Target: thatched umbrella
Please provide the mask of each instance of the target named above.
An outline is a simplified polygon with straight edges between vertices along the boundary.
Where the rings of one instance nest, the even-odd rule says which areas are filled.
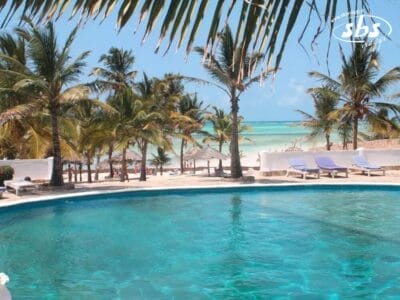
[[[141,161],[142,159],[141,155],[133,151],[129,151],[129,149],[126,153],[126,160],[132,162],[137,161]],[[122,153],[121,153],[112,157],[112,161],[121,162],[122,160]]]
[[[197,148],[193,148],[191,149],[185,154],[184,159],[187,160],[193,160],[194,162],[194,173],[195,171],[195,161],[199,159],[207,160],[208,176],[210,176],[210,160],[213,159],[223,160],[228,159],[228,156],[227,156],[212,148],[208,145],[207,147],[201,149]]]

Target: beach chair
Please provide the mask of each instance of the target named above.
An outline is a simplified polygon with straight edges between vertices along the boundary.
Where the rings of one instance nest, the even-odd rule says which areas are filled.
[[[304,180],[305,180],[307,175],[313,174],[318,178],[320,178],[320,170],[317,168],[308,168],[304,160],[302,159],[296,158],[298,159],[290,159],[289,162],[289,167],[287,170],[286,177],[288,177],[291,172],[297,174],[301,174]]]
[[[370,175],[371,177],[371,172],[376,171],[381,171],[383,172],[383,176],[385,176],[385,169],[382,168],[382,167],[370,164],[365,157],[359,155],[352,157],[352,161],[353,167],[360,171],[362,171],[362,173],[367,173],[369,177]]]
[[[6,188],[10,188],[14,190],[16,194],[16,196],[19,196],[21,190],[32,189],[38,189],[38,185],[26,180],[11,180],[7,181],[4,181],[4,184]]]
[[[348,168],[340,166],[337,165],[331,158],[324,156],[316,156],[314,158],[317,165],[321,170],[323,172],[327,173],[333,177],[334,179],[338,172],[339,173],[345,173],[345,177],[348,177]]]
[[[3,191],[4,193],[6,191],[6,187],[0,187],[0,199],[1,199],[3,195]]]

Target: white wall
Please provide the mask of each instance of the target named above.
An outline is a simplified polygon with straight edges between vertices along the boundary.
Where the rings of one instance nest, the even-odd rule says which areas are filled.
[[[314,156],[328,156],[338,165],[346,167],[351,167],[352,165],[351,161],[353,156],[360,154],[364,155],[371,164],[382,166],[400,166],[400,149],[357,149],[359,150],[341,151],[329,151],[311,152],[307,151],[303,152],[265,152],[267,151],[260,152],[260,171],[264,172],[275,171],[281,171],[286,170],[289,166],[289,159],[294,158],[300,158],[304,159],[308,167],[316,167]]]
[[[53,157],[45,159],[33,159],[11,160],[0,160],[0,166],[9,165],[15,170],[14,174],[13,179],[22,179],[28,176],[33,180],[50,180],[52,172],[53,164]]]

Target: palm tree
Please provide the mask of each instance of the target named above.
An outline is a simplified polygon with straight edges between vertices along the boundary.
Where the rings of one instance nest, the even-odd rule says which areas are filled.
[[[221,154],[223,145],[231,140],[232,122],[230,117],[223,110],[218,108],[214,106],[213,109],[215,113],[208,115],[207,120],[211,122],[213,129],[214,134],[210,134],[205,138],[203,142],[207,143],[211,141],[218,143],[218,150]],[[223,167],[222,166],[222,160],[219,160],[218,170],[222,171]]]
[[[178,104],[178,111],[183,118],[178,122],[179,135],[181,136],[180,158],[180,162],[181,174],[184,170],[184,150],[188,142],[196,143],[193,134],[198,133],[205,133],[201,129],[204,125],[205,120],[204,115],[205,111],[203,107],[202,109],[203,103],[201,100],[199,103],[197,96],[192,97],[187,93],[180,101]]]
[[[104,133],[104,125],[103,127],[104,120],[103,115],[110,115],[111,108],[105,107],[109,110],[102,109],[104,105],[99,106],[97,101],[88,100],[86,101],[82,101],[77,105],[72,106],[69,111],[67,116],[70,121],[69,129],[70,140],[75,144],[75,148],[79,155],[81,157],[85,158],[88,174],[88,182],[91,183],[92,179],[91,165],[96,154],[108,140],[106,135]]]
[[[396,112],[400,111],[400,106],[384,102],[375,102],[371,99],[382,97],[383,93],[391,86],[400,80],[400,67],[393,68],[376,80],[374,80],[379,69],[379,56],[374,44],[369,44],[365,43],[356,43],[352,53],[348,59],[342,54],[342,61],[343,65],[338,80],[333,79],[327,75],[314,71],[310,72],[310,76],[317,78],[338,94],[343,105],[333,114],[335,118],[346,119],[351,119],[353,136],[352,138],[353,150],[357,149],[358,133],[359,122],[365,119],[370,120],[380,120],[378,112],[382,107]]]
[[[390,117],[388,109],[382,107],[377,113],[378,119],[373,118],[367,121],[370,125],[370,132],[372,132],[372,139],[386,139],[395,138],[399,137],[400,131],[400,125],[396,116]]]
[[[197,47],[194,50],[206,58],[203,66],[215,81],[215,85],[223,91],[229,96],[231,104],[231,110],[232,126],[230,152],[231,152],[231,177],[238,178],[242,176],[242,170],[240,160],[238,125],[239,99],[240,95],[250,87],[254,83],[264,78],[269,74],[263,71],[261,74],[250,77],[254,71],[261,62],[264,56],[260,53],[256,53],[246,54],[242,60],[243,55],[241,46],[237,48],[230,29],[228,25],[220,36],[220,44],[219,51],[217,56],[212,54],[206,53],[203,48]]]
[[[161,98],[159,92],[160,84],[165,84],[156,79],[149,79],[144,72],[143,80],[136,84],[137,96],[140,101],[141,101],[142,105],[141,111],[136,120],[136,141],[141,152],[142,157],[139,181],[146,181],[146,169],[148,145],[151,143],[160,146],[168,146],[168,143],[162,143],[165,142],[161,124],[164,122],[165,112],[162,114],[158,101]]]
[[[311,129],[310,138],[315,138],[321,135],[325,136],[326,144],[326,148],[329,152],[331,149],[331,144],[330,137],[336,123],[336,120],[332,119],[330,114],[336,110],[339,99],[338,95],[325,86],[319,88],[309,89],[309,93],[312,95],[314,103],[315,115],[313,116],[301,110],[296,110],[304,116],[306,120],[302,122],[302,125],[306,127]]]
[[[6,56],[1,56],[2,61],[6,61],[15,65],[18,71],[12,71],[5,69],[0,69],[0,74],[14,83],[8,87],[16,93],[29,94],[28,102],[14,107],[1,114],[0,121],[3,124],[12,120],[17,116],[27,116],[33,113],[44,110],[48,112],[51,118],[52,154],[54,158],[53,170],[50,184],[54,186],[58,186],[63,184],[62,164],[60,143],[59,128],[60,106],[65,103],[77,101],[88,96],[88,89],[84,86],[80,85],[67,88],[66,87],[77,80],[85,65],[84,60],[90,52],[84,52],[72,60],[71,58],[70,49],[77,32],[77,28],[74,29],[67,38],[65,44],[60,49],[58,45],[53,23],[49,23],[41,30],[28,21],[29,29],[18,29],[19,36],[27,42],[29,63],[25,66],[12,57]]]
[[[92,74],[98,78],[91,84],[94,90],[102,93],[107,92],[109,93],[109,98],[116,97],[127,97],[126,90],[128,88],[132,88],[134,84],[134,80],[137,74],[137,70],[133,70],[135,59],[131,51],[111,47],[107,54],[103,54],[99,59],[99,63],[102,63],[104,67],[98,67],[93,69]],[[109,119],[107,128],[103,128],[110,134],[110,139],[107,154],[108,152],[108,157],[110,172],[110,177],[114,178],[114,172],[112,162],[112,157],[114,149],[116,146],[112,134],[113,120]],[[122,109],[128,103],[125,101],[118,101],[114,102],[110,99],[108,100],[114,103],[124,104],[118,107]],[[122,165],[126,168],[126,162],[123,157]],[[127,174],[123,174],[123,178],[125,178]],[[122,151],[126,153],[126,148]],[[121,110],[120,113],[125,114]]]
[[[168,36],[167,51],[175,40],[178,44],[178,48],[182,46],[187,35],[186,52],[190,52],[200,30],[208,32],[207,43],[203,48],[211,50],[218,44],[218,32],[228,23],[230,16],[235,16],[237,24],[235,49],[240,46],[241,59],[244,61],[249,48],[267,54],[269,63],[271,57],[276,54],[276,67],[278,67],[288,39],[293,30],[298,23],[304,24],[299,39],[301,41],[312,20],[316,19],[322,24],[316,29],[315,38],[321,34],[321,28],[329,28],[330,36],[335,23],[330,21],[335,19],[341,1],[337,0],[328,1],[280,0],[263,1],[259,0],[227,1],[201,0],[185,0],[163,1],[158,0],[136,1],[119,1],[115,0],[103,1],[98,0],[90,1],[77,0],[73,1],[57,0],[50,1],[40,0],[13,0],[9,1],[0,1],[0,11],[8,10],[2,24],[6,24],[14,16],[20,14],[34,15],[38,22],[57,18],[66,12],[71,11],[72,15],[81,14],[79,20],[99,17],[103,18],[116,16],[118,28],[123,28],[132,19],[136,19],[141,23],[148,17],[142,42],[156,29],[161,28],[158,40],[157,52],[164,38]],[[346,7],[349,13],[355,10],[363,9],[370,13],[369,0],[346,1]],[[156,21],[161,18],[161,25],[156,27]],[[111,13],[116,8],[117,14]],[[239,77],[244,73],[238,72]],[[324,12],[322,18],[320,12]],[[302,22],[307,18],[308,22]],[[203,20],[207,20],[204,24]]]
[[[214,112],[206,116],[206,120],[210,121],[212,125],[214,134],[206,133],[207,137],[202,141],[206,143],[212,142],[216,142],[218,145],[218,151],[222,154],[222,149],[224,144],[231,141],[232,123],[232,118],[221,109],[214,106],[213,108]],[[243,132],[252,129],[246,125],[242,125],[243,118],[239,115],[238,120],[239,121],[238,130],[239,134]],[[219,160],[219,165],[218,170],[222,171],[223,169],[222,164],[222,160]],[[244,138],[239,135],[239,142]]]
[[[157,168],[159,165],[160,169],[160,173],[162,177],[163,173],[163,166],[169,162],[171,160],[166,153],[166,151],[162,148],[158,147],[157,150],[157,155],[155,155],[153,154],[152,164],[154,164]]]

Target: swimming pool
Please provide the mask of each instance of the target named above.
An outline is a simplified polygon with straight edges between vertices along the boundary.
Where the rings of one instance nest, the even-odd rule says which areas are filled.
[[[380,298],[400,295],[400,187],[334,186],[297,186],[299,187],[249,188],[123,193],[73,198],[0,209],[0,271],[8,274],[11,280],[8,287],[15,298],[44,299],[227,299],[232,298],[243,299],[266,298],[277,296],[329,297],[333,299],[343,297]]]

